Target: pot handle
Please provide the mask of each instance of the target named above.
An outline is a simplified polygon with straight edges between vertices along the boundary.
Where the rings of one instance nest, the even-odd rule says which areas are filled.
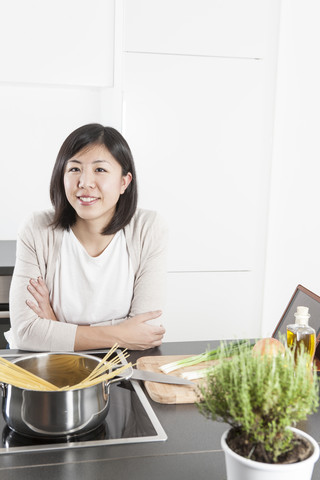
[[[120,382],[124,380],[127,380],[131,378],[133,371],[132,367],[131,366],[127,366],[129,367],[120,375],[116,377],[105,383],[105,388],[106,392],[108,390],[110,385],[119,383]],[[117,368],[119,367],[114,367]]]
[[[2,382],[0,382],[0,385],[1,395],[4,399],[6,396],[7,386],[8,385]]]

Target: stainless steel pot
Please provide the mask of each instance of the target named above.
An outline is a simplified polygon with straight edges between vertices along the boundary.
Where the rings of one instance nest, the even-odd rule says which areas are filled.
[[[3,396],[2,410],[5,421],[11,429],[23,435],[34,437],[51,438],[56,438],[74,434],[82,434],[94,430],[104,421],[109,409],[110,384],[117,383],[125,378],[129,378],[132,371],[129,367],[126,376],[110,380],[91,387],[66,391],[52,391],[46,392],[23,389],[7,384],[1,384]],[[68,385],[75,385],[87,377],[101,359],[93,356],[74,353],[42,353],[30,355],[16,359],[14,363],[48,381],[60,387]]]

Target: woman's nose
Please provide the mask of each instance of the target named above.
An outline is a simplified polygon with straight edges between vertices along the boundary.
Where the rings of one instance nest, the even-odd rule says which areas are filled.
[[[81,188],[94,188],[95,186],[94,177],[91,173],[83,171],[80,176],[78,185],[80,189]]]

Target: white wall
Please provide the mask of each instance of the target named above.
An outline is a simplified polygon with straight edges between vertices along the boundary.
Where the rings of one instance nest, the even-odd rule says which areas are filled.
[[[320,224],[319,217],[320,195],[319,181],[320,177],[320,145],[319,141],[320,123],[320,65],[319,61],[320,39],[319,21],[320,17],[320,3],[316,0],[282,0],[280,27],[279,52],[273,160],[270,202],[270,211],[264,304],[263,333],[268,336],[273,331],[297,285],[300,284],[320,295],[320,257],[319,253],[320,237]]]

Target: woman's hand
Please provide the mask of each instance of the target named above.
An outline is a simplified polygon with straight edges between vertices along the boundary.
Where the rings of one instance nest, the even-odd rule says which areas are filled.
[[[29,300],[26,301],[27,305],[41,318],[51,319],[57,321],[57,319],[53,310],[50,303],[49,292],[45,282],[40,276],[37,280],[31,279],[27,288],[36,301],[37,303],[33,302]]]
[[[155,347],[161,345],[165,330],[162,325],[151,325],[147,323],[149,321],[159,317],[163,313],[160,311],[154,311],[141,314],[131,317],[112,328],[117,329],[117,342],[120,347],[126,348],[132,350],[143,350]]]

